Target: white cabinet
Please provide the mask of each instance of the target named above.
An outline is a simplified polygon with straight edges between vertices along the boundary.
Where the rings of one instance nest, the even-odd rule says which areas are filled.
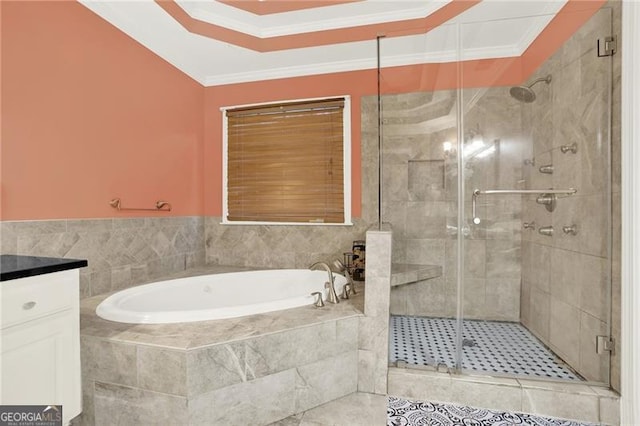
[[[0,405],[63,405],[63,420],[65,424],[81,412],[81,388],[79,326],[79,269],[70,270],[0,282],[1,311],[0,316],[0,383]]]

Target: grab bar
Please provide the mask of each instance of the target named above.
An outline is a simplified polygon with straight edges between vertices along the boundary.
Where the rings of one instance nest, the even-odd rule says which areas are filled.
[[[473,223],[477,225],[481,222],[480,218],[476,216],[476,204],[477,196],[482,195],[501,195],[534,194],[542,194],[565,195],[569,196],[577,193],[577,189],[573,188],[558,190],[551,189],[533,190],[507,190],[503,189],[487,190],[474,189],[472,196],[472,217]]]

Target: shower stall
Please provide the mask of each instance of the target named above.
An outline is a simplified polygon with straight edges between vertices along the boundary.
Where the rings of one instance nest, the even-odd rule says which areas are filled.
[[[475,19],[472,13],[461,15],[458,19],[419,36],[413,31],[379,38],[379,97],[367,101],[378,105],[380,140],[381,188],[380,221],[390,224],[393,234],[393,270],[415,270],[417,278],[391,287],[389,363],[393,367],[441,370],[547,380],[563,380],[610,384],[611,324],[611,129],[612,58],[603,49],[612,34],[612,10],[604,7],[588,16],[565,16],[566,22],[581,22],[555,46],[543,32],[533,41],[525,30],[535,24],[553,30],[554,15],[500,16],[491,21]],[[482,41],[499,34],[517,34],[523,28],[519,40],[503,40],[504,55],[485,60]],[[402,53],[417,58],[413,67],[394,68],[394,63]],[[522,53],[509,55],[518,45]]]

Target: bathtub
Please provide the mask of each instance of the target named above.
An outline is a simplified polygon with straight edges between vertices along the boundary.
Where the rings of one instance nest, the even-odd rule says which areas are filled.
[[[326,302],[328,290],[324,289],[324,284],[328,279],[328,273],[323,271],[300,269],[284,269],[237,272],[197,276],[156,282],[125,289],[110,296],[100,303],[96,309],[97,315],[104,319],[118,322],[142,324],[158,324],[188,322],[232,318],[298,307],[313,304],[316,298],[310,293],[321,291]],[[347,281],[345,277],[334,273],[334,278],[336,293],[340,294]]]

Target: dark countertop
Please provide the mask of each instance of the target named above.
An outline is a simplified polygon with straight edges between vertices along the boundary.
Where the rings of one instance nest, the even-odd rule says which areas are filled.
[[[58,258],[17,255],[0,255],[0,281],[4,281],[33,276],[74,269],[88,266],[87,260]]]

